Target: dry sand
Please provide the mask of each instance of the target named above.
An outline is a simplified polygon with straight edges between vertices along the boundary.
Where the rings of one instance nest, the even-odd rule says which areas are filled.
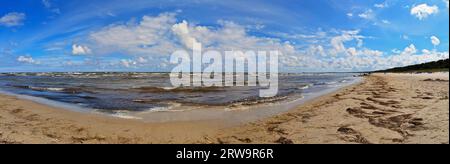
[[[213,120],[182,122],[158,123],[146,123],[134,120],[118,119],[91,114],[72,112],[43,105],[9,96],[0,95],[0,143],[367,143],[444,143],[449,144],[449,73],[444,73],[415,75],[409,74],[377,74],[366,77],[362,83],[341,90],[332,94],[326,95],[309,102],[289,112],[266,119],[233,127],[226,127],[219,121]]]
[[[396,143],[424,143],[449,144],[449,73],[444,73],[428,75],[392,74],[376,74],[365,78],[364,82],[355,86],[344,89],[331,95],[326,96],[304,105],[296,110],[265,120],[244,126],[226,130],[219,135],[219,142],[226,143],[294,143],[298,144],[305,143],[352,143],[375,144],[385,143],[389,144]]]

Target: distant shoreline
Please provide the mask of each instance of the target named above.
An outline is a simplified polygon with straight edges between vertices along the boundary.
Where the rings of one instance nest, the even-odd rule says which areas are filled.
[[[389,69],[383,70],[374,71],[374,72],[383,73],[414,73],[421,72],[425,73],[427,72],[431,73],[436,72],[449,72],[449,59],[442,59],[444,60],[435,61],[413,65],[402,67],[397,67]]]

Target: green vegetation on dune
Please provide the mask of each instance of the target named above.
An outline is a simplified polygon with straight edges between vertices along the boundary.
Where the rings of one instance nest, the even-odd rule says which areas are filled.
[[[374,71],[377,72],[448,72],[449,70],[449,59],[445,59],[443,60],[435,61],[431,62],[414,65],[403,67],[398,67],[390,69],[384,70]]]

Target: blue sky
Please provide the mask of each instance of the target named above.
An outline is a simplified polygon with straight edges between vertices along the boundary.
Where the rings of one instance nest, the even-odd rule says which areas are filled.
[[[203,43],[204,49],[224,50],[236,49],[249,50],[279,50],[283,54],[280,58],[280,70],[288,72],[333,71],[362,71],[388,68],[448,58],[449,42],[449,15],[448,0],[285,0],[281,1],[269,0],[233,0],[223,1],[201,0],[134,0],[130,1],[118,0],[99,0],[95,1],[83,0],[0,0],[0,72],[21,71],[169,71],[174,67],[167,62],[171,53],[179,49],[189,49],[188,43],[193,40]]]

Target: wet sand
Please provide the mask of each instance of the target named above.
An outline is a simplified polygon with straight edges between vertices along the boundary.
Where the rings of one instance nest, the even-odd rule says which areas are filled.
[[[286,143],[422,143],[444,143],[448,144],[449,140],[449,102],[448,73],[422,75],[400,74],[376,74],[365,78],[362,83],[345,88],[333,93],[310,101],[291,111],[265,119],[244,124],[230,126],[220,120],[186,121],[180,122],[148,123],[137,120],[131,120],[107,117],[102,115],[81,113],[55,108],[10,96],[0,95],[0,143]]]
[[[145,123],[137,120],[116,118],[97,114],[82,113],[51,107],[26,100],[22,100],[15,97],[0,95],[0,143],[14,144],[27,143],[36,144],[47,143],[54,144],[67,143],[71,144],[86,143],[116,143],[120,144],[139,143],[199,143],[199,139],[203,138],[207,134],[216,133],[219,128],[219,123],[212,121],[197,121],[181,122],[159,123]]]

